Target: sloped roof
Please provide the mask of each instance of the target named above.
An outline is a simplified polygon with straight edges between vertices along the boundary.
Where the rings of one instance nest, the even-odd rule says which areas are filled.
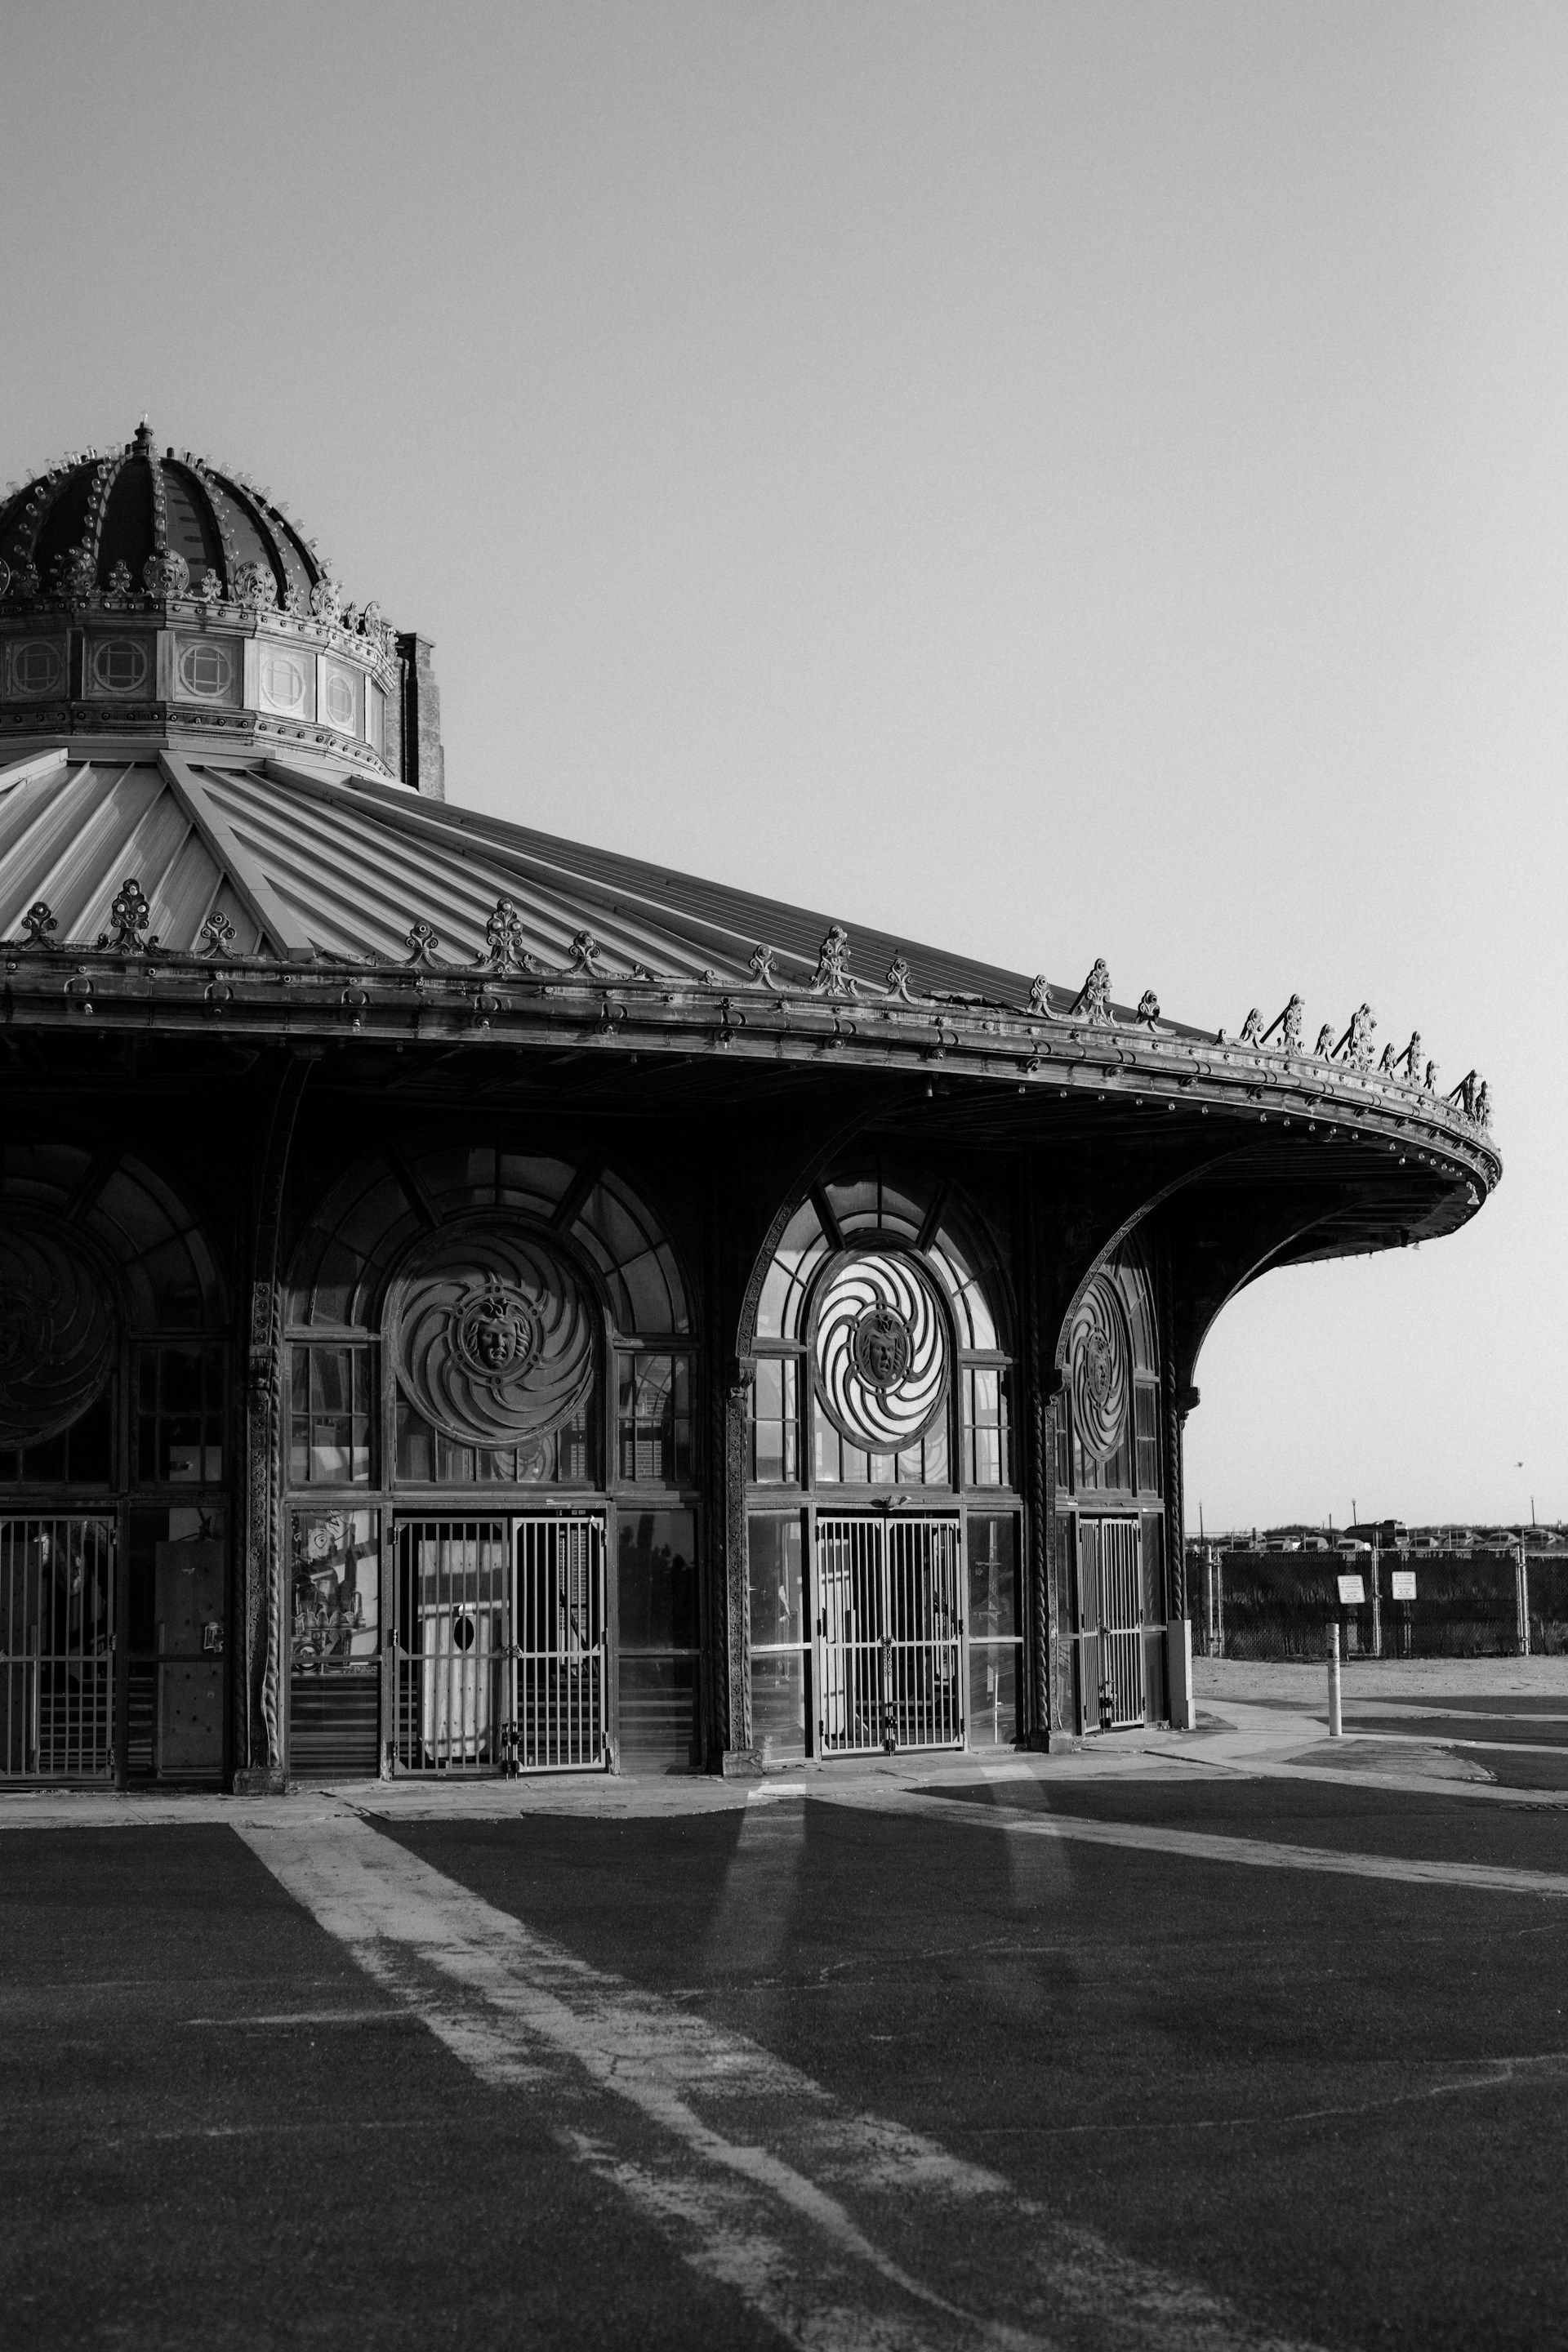
[[[210,945],[212,919],[233,927],[222,942],[226,956],[407,963],[416,922],[434,931],[433,961],[468,966],[483,960],[499,900],[510,902],[515,946],[542,971],[568,970],[580,934],[593,938],[600,974],[742,983],[753,979],[756,950],[772,950],[773,974],[786,988],[810,984],[831,917],[363,781],[321,782],[268,762],[197,762],[163,752],[131,761],[49,754],[0,771],[0,938],[18,937],[26,910],[42,899],[55,919],[55,942],[90,945],[110,929],[111,904],[126,881],[136,881],[151,906],[147,928],[165,952],[198,953]],[[1028,1007],[1030,977],[857,926],[850,941],[851,971],[879,988],[901,953],[913,993]],[[1051,1009],[1067,1011],[1078,992],[1053,987]]]

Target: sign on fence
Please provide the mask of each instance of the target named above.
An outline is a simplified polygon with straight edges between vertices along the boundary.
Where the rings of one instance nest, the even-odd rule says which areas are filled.
[[[1339,1601],[1342,1605],[1362,1607],[1365,1602],[1364,1580],[1361,1574],[1340,1574],[1337,1579]]]
[[[1416,1576],[1414,1569],[1395,1569],[1391,1571],[1392,1599],[1396,1601],[1415,1601],[1416,1598]]]

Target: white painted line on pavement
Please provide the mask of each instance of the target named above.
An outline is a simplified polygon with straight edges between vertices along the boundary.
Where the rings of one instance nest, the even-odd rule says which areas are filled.
[[[1505,1785],[1483,1779],[1471,1780],[1411,1772],[1402,1773],[1377,1769],[1359,1770],[1347,1762],[1323,1766],[1271,1762],[1253,1757],[1230,1758],[1210,1755],[1178,1759],[1194,1768],[1239,1779],[1297,1780],[1393,1794],[1492,1802],[1523,1807],[1539,1811],[1568,1809],[1568,1790]]]
[[[1539,1743],[1491,1740],[1462,1735],[1447,1736],[1425,1729],[1405,1731],[1374,1730],[1349,1725],[1344,1734],[1346,1738],[1363,1742],[1391,1742],[1404,1746],[1417,1745],[1443,1748],[1476,1749],[1535,1756],[1551,1755],[1568,1762],[1568,1746],[1563,1743]]]
[[[1303,2352],[1199,2287],[1126,2256],[1091,2232],[1063,2224],[999,2176],[890,2119],[846,2108],[818,2083],[751,2039],[595,1968],[419,1860],[362,1820],[304,1826],[246,1823],[239,1834],[283,1886],[380,1986],[406,2004],[477,2076],[502,2091],[543,2084],[569,2114],[557,2135],[573,2158],[623,2193],[696,2272],[729,2287],[801,2352],[1035,2352],[1081,2341],[1102,2352]],[[963,2283],[947,2293],[926,2274],[940,2253],[955,2264]]]
[[[1466,1886],[1483,1891],[1568,1898],[1568,1874],[1485,1864],[1342,1852],[1217,1832],[1196,1832],[1151,1824],[1100,1821],[1065,1813],[1046,1814],[917,1792],[852,1790],[847,1788],[823,1792],[827,1801],[859,1810],[880,1810],[1002,1830],[1007,1833],[1163,1853],[1190,1859],[1420,1884]]]

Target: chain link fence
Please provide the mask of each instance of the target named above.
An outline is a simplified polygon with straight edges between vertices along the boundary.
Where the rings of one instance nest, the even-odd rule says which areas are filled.
[[[1327,1656],[1331,1627],[1339,1624],[1342,1655],[1391,1658],[1467,1657],[1568,1654],[1568,1557],[1531,1554],[1522,1547],[1509,1551],[1413,1554],[1391,1549],[1360,1554],[1267,1552],[1207,1547],[1189,1548],[1187,1581],[1195,1654],[1250,1661],[1320,1661]],[[1341,1578],[1360,1578],[1362,1602],[1341,1600]]]

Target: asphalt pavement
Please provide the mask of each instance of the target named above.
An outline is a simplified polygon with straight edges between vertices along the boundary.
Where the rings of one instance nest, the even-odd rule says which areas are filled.
[[[1482,2347],[1568,2344],[1562,2158],[1568,2118],[1568,1667],[1555,1693],[1377,1692],[1346,1707],[1350,1738],[1329,1744],[1316,1685],[1285,1707],[1206,1691],[1197,1735],[1130,1735],[1090,1754],[977,1766],[951,1757],[741,1783],[368,1785],[263,1801],[31,1797],[0,1804],[0,2274],[6,2339],[29,2346],[771,2346],[920,2352],[968,2345],[1225,2352],[1246,2346]]]

